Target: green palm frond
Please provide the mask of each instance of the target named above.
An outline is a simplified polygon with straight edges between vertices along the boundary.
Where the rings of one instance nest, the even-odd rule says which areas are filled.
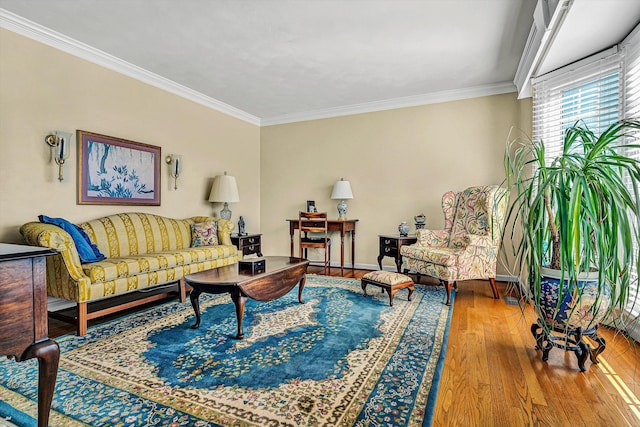
[[[640,148],[635,141],[640,129],[640,120],[620,120],[598,135],[580,121],[566,130],[561,151],[555,158],[547,158],[544,143],[521,138],[511,140],[507,144],[504,161],[507,187],[511,189],[512,199],[507,214],[507,223],[512,224],[510,253],[515,271],[530,288],[533,305],[539,296],[540,268],[548,264],[552,268],[561,270],[564,278],[576,283],[581,272],[599,271],[600,283],[612,287],[612,298],[608,309],[611,313],[624,309],[630,298],[639,298],[630,294],[633,267],[638,268],[640,255],[638,248],[640,224],[640,162],[629,153]]]

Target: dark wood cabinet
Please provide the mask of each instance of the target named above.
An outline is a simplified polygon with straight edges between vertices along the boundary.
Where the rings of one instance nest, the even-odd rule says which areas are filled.
[[[260,257],[262,257],[261,244],[261,234],[249,234],[240,236],[236,234],[232,234],[231,239],[232,243],[236,246],[243,256],[251,255],[252,254],[256,254]]]
[[[377,259],[381,271],[382,269],[382,261],[385,256],[394,258],[397,268],[397,272],[401,272],[402,260],[400,249],[403,245],[409,245],[417,242],[417,237],[414,235],[402,236],[398,234],[394,235],[379,235],[379,255]]]
[[[56,253],[53,249],[0,243],[0,355],[5,355],[19,362],[32,358],[39,358],[38,399],[38,426],[47,426],[56,381],[60,350],[58,344],[48,338],[48,329],[45,257]]]

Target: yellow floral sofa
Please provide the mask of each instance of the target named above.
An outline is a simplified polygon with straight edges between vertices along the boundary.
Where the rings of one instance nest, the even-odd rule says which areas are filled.
[[[30,222],[22,226],[20,231],[28,244],[52,248],[58,251],[58,255],[48,257],[46,262],[48,295],[77,303],[77,315],[78,335],[85,335],[88,320],[164,297],[170,293],[156,294],[124,303],[119,306],[88,311],[88,303],[177,281],[181,302],[187,301],[183,277],[188,274],[236,263],[239,258],[237,248],[232,244],[230,235],[235,225],[230,221],[202,216],[183,219],[173,219],[146,213],[121,213],[89,221],[78,225],[106,258],[99,262],[81,263],[76,244],[69,233],[56,225],[40,222]],[[217,231],[218,245],[192,247],[192,231],[202,223],[214,224],[212,228]]]

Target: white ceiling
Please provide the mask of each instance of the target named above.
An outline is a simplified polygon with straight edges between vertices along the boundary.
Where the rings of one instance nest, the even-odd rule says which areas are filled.
[[[269,124],[426,103],[436,101],[514,91],[513,78],[533,21],[534,0],[243,0],[0,0],[0,22],[3,26],[130,75],[259,124]],[[613,1],[640,4],[639,0],[597,0],[603,3]]]

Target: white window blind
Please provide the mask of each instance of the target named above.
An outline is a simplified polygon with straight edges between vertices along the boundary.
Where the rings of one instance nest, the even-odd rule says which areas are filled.
[[[640,25],[620,45],[620,54],[616,47],[533,80],[533,139],[544,141],[547,157],[555,157],[560,153],[565,129],[581,119],[593,132],[599,133],[612,123],[622,118],[640,120]],[[640,317],[640,287],[638,283],[638,272],[635,264],[632,268],[632,284],[626,311],[634,318]],[[628,331],[636,340],[640,341],[640,329],[637,322],[630,322],[632,329]],[[626,147],[626,154],[640,160],[640,149]],[[636,249],[639,242],[635,242]],[[635,136],[640,137],[640,132]]]
[[[623,118],[629,118],[640,119],[640,26],[628,37],[622,42],[622,51],[624,68],[623,71],[624,78],[623,82],[624,86],[622,104],[623,102]],[[638,272],[635,265],[632,272],[633,283],[630,292],[630,301],[626,308],[633,318],[640,316],[640,289],[638,283]],[[636,149],[629,149],[627,154],[637,159],[640,159],[640,150]],[[640,341],[640,332],[636,331],[630,331],[635,339]],[[635,242],[636,248],[639,242]],[[640,135],[635,135],[636,137],[640,137]]]
[[[581,120],[593,131],[598,133],[621,117],[622,107],[620,92],[621,88],[622,67],[620,56],[614,48],[594,59],[588,59],[535,79],[533,83],[533,139],[544,141],[547,158],[555,157],[561,152],[565,129],[573,125],[576,121]]]

